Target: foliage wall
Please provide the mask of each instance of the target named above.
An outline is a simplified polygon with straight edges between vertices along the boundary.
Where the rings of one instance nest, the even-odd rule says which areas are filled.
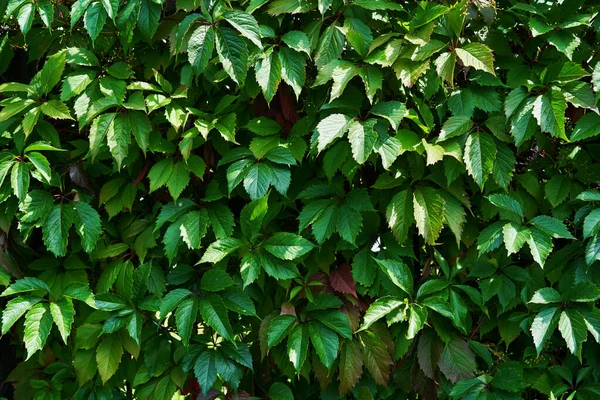
[[[600,397],[600,311],[595,305],[600,296],[600,118],[597,106],[600,92],[600,8],[594,0],[530,1],[244,0],[2,0],[0,4],[0,246],[2,395],[19,399],[251,399],[436,399],[591,399]]]

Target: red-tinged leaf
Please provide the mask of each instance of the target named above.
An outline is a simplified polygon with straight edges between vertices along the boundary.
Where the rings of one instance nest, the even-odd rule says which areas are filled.
[[[286,314],[296,316],[296,312],[295,307],[294,305],[288,302],[282,304],[281,309],[280,315],[282,315]]]
[[[379,339],[373,332],[365,331],[360,333],[360,341],[364,364],[371,374],[375,382],[386,387],[389,380],[390,368],[393,364],[392,359],[384,342]]]
[[[349,339],[344,344],[342,348],[339,370],[340,382],[340,396],[342,397],[355,386],[362,374],[362,369],[363,363],[361,351],[358,343]]]
[[[355,288],[356,283],[353,278],[350,266],[345,263],[338,268],[336,270],[332,271],[329,278],[331,287],[338,292],[346,294],[350,294],[357,298],[358,298]]]

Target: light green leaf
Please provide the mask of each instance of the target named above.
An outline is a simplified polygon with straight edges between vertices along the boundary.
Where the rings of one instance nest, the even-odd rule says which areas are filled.
[[[483,189],[483,187],[493,169],[494,161],[496,157],[496,146],[492,137],[488,134],[484,132],[472,132],[468,137],[465,144],[464,157],[464,161],[468,172],[479,186]]]
[[[420,234],[428,244],[434,244],[441,231],[444,218],[444,200],[432,187],[422,187],[415,190],[413,195],[414,218]]]
[[[391,200],[386,210],[386,218],[388,225],[397,241],[401,244],[408,238],[408,231],[414,220],[412,192],[409,189],[396,193]]]
[[[2,312],[2,335],[7,334],[12,326],[27,312],[42,299],[39,297],[31,295],[26,295],[17,297],[7,302]]]
[[[263,93],[268,105],[275,95],[282,77],[282,68],[281,61],[278,55],[272,52],[268,57],[259,59],[255,66],[256,74],[256,79],[263,92]]]
[[[351,119],[347,116],[343,114],[332,114],[319,122],[316,129],[318,134],[317,141],[317,148],[320,153],[323,150],[336,139],[342,137],[346,132],[349,126]]]
[[[260,31],[258,23],[252,15],[246,12],[236,11],[229,11],[223,14],[224,19],[228,21],[235,29],[261,49],[263,48],[260,37]]]
[[[375,259],[382,272],[388,276],[392,282],[410,296],[413,294],[413,275],[407,265],[400,261],[394,260],[383,260]]]
[[[376,115],[380,116],[388,120],[394,130],[397,130],[400,122],[405,115],[406,111],[406,107],[404,104],[397,101],[389,101],[387,102],[377,103],[371,108],[370,113]]]
[[[308,352],[309,336],[308,328],[306,324],[300,324],[295,326],[289,334],[287,345],[288,356],[294,367],[298,372],[301,370],[307,357]]]
[[[50,311],[53,319],[60,333],[64,343],[67,344],[67,340],[69,335],[71,331],[71,327],[74,321],[75,310],[71,299],[65,297],[61,297],[58,301],[50,303]]]
[[[88,204],[81,201],[73,202],[73,222],[76,228],[76,230],[81,239],[82,246],[87,253],[91,253],[98,242],[102,229],[100,216],[97,211]]]
[[[337,28],[334,23],[326,28],[320,38],[315,55],[315,63],[318,69],[320,69],[332,61],[339,59],[343,52],[344,40],[344,35]]]
[[[587,339],[587,329],[584,318],[580,312],[574,309],[570,309],[562,312],[559,320],[558,327],[561,334],[572,354],[577,355],[581,360],[581,349],[582,343]]]
[[[233,238],[224,238],[214,242],[209,246],[201,259],[198,264],[207,262],[210,263],[216,263],[220,261],[228,255],[239,248],[243,244],[240,240]]]
[[[399,298],[390,296],[385,296],[378,299],[372,303],[366,313],[365,312],[363,323],[358,331],[358,332],[363,331],[369,328],[373,323],[389,314],[401,306],[405,304],[403,300]]]
[[[266,240],[263,245],[266,250],[278,258],[286,260],[293,260],[306,254],[316,247],[314,244],[300,236],[292,233],[284,232],[278,232]]]
[[[481,43],[470,43],[462,47],[454,49],[457,55],[464,65],[472,67],[478,70],[482,70],[495,76],[493,61],[493,53],[487,46]]]
[[[106,383],[117,371],[123,353],[123,349],[118,336],[114,334],[109,334],[100,343],[96,351],[96,360],[99,373],[103,383]]]
[[[278,53],[280,59],[282,71],[282,77],[285,82],[292,87],[297,99],[299,98],[306,79],[306,60],[302,55],[295,51],[283,47]]]
[[[25,318],[23,343],[24,342],[27,352],[27,359],[31,358],[34,353],[43,348],[49,335],[52,325],[52,317],[49,311],[48,305],[44,303],[38,303],[31,307],[28,311]]]
[[[11,185],[13,192],[18,199],[22,201],[24,200],[27,194],[29,188],[30,180],[29,168],[26,162],[16,162],[13,166],[11,172]]]
[[[549,132],[552,136],[567,140],[565,132],[565,111],[567,107],[567,104],[563,94],[556,90],[552,89],[541,95],[536,98],[533,104],[533,115],[541,128],[542,132]]]
[[[543,267],[546,259],[550,253],[553,246],[552,242],[552,238],[547,234],[540,230],[532,226],[530,229],[531,234],[527,241],[534,259],[539,265]]]
[[[519,225],[513,222],[508,222],[502,229],[504,243],[509,255],[514,253],[518,253],[530,236],[530,232],[528,228]]]

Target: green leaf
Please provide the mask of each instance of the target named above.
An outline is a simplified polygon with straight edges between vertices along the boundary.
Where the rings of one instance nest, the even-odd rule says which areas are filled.
[[[83,248],[87,253],[91,253],[94,249],[102,232],[101,221],[100,216],[96,210],[86,203],[79,201],[73,203],[74,205],[73,222],[76,228],[76,230],[81,239]]]
[[[273,400],[293,400],[294,398],[293,393],[289,387],[282,383],[276,382],[271,385],[269,389],[268,394],[269,398]],[[272,3],[275,4],[276,2]]]
[[[63,82],[61,89],[61,93],[60,100],[64,102],[82,93],[94,79],[96,76],[96,72],[92,70],[85,69],[81,69],[71,73],[66,76]]]
[[[248,57],[248,51],[247,46],[243,39],[236,34],[234,30],[224,27],[219,27],[216,32],[216,46],[219,57],[224,69],[234,82],[243,87],[247,71]]]
[[[52,326],[52,317],[49,311],[48,305],[44,303],[37,303],[29,309],[25,318],[23,342],[24,342],[27,352],[27,359],[31,358],[33,354],[44,347]]]
[[[437,74],[445,81],[450,83],[451,87],[454,87],[454,72],[456,61],[456,52],[445,52],[440,55],[435,61],[436,69]]]
[[[75,310],[71,299],[65,297],[61,297],[58,301],[50,303],[50,311],[53,319],[60,333],[64,343],[67,344],[67,340],[69,335],[71,331],[71,327],[74,321]]]
[[[12,326],[27,312],[42,299],[39,297],[31,295],[17,297],[7,302],[2,313],[2,335],[7,334]]]
[[[326,311],[320,311],[314,314],[319,321],[324,325],[336,332],[342,337],[348,339],[352,339],[352,330],[350,325],[350,321],[347,315],[341,311],[335,310],[328,310]]]
[[[194,374],[199,385],[202,390],[204,396],[207,395],[209,390],[214,383],[217,377],[215,355],[214,351],[210,350],[205,350],[200,354],[195,363],[194,368]]]
[[[530,236],[530,232],[528,228],[519,225],[513,222],[508,222],[502,229],[504,243],[509,255],[519,252]],[[497,231],[494,231],[494,235],[492,240],[495,242],[497,237]]]
[[[400,122],[405,115],[406,111],[406,106],[402,103],[395,101],[388,101],[375,104],[371,109],[370,113],[375,115],[380,116],[388,120],[394,130],[397,130]]]
[[[178,288],[171,291],[165,295],[161,302],[159,312],[161,320],[162,319],[166,318],[168,313],[172,312],[183,300],[192,295],[192,294],[188,289]]]
[[[228,21],[240,34],[248,39],[261,49],[263,48],[260,37],[260,31],[258,23],[252,15],[246,12],[236,11],[229,11],[223,14],[224,19]]]
[[[552,206],[556,207],[566,200],[569,195],[571,183],[569,179],[562,175],[556,174],[551,177],[546,183],[545,188],[546,197]]]
[[[41,109],[43,113],[51,118],[58,119],[73,119],[70,112],[68,107],[63,103],[57,100],[49,100],[41,105]]]
[[[40,95],[49,93],[56,84],[58,84],[62,76],[66,62],[66,52],[58,52],[48,58],[43,67],[34,77],[31,81],[30,85],[34,92]]]
[[[140,0],[140,6],[137,26],[146,41],[151,41],[151,40],[156,32],[159,25],[159,21],[161,13],[161,5],[150,0]]]
[[[196,319],[198,312],[198,300],[194,298],[188,298],[180,303],[175,314],[176,322],[178,333],[185,347],[189,347],[189,341],[192,333],[196,325]]]
[[[251,165],[244,177],[244,187],[251,200],[256,200],[266,195],[269,187],[273,183],[274,177],[274,173],[273,169],[269,164],[262,162],[258,162],[252,165]]]
[[[199,25],[190,36],[187,47],[188,59],[196,75],[198,75],[204,71],[212,56],[215,44],[215,37],[214,28],[210,25]]]
[[[259,59],[255,66],[256,74],[256,79],[263,92],[264,96],[267,101],[267,104],[270,104],[277,91],[280,82],[282,77],[282,67],[280,58],[276,53],[271,53],[268,57]]]
[[[48,250],[58,257],[66,256],[69,230],[73,222],[73,210],[66,205],[60,204],[56,204],[51,210],[42,228],[44,245],[45,244]]]
[[[444,201],[440,195],[431,187],[421,187],[414,191],[413,196],[414,218],[420,234],[428,244],[434,244],[438,237],[442,228],[444,217]]]
[[[409,229],[414,221],[413,204],[412,194],[409,188],[396,194],[391,200],[386,210],[386,218],[388,222],[388,225],[397,241],[401,244],[407,239]]]
[[[553,246],[551,237],[547,234],[540,230],[534,227],[530,228],[531,234],[527,241],[534,259],[539,265],[543,267],[546,259],[551,251]]]
[[[105,337],[100,343],[96,351],[96,359],[98,370],[103,383],[106,383],[117,371],[123,353],[123,349],[117,335],[112,334]]]
[[[561,334],[572,354],[577,355],[581,360],[581,346],[587,337],[587,329],[584,318],[580,312],[573,309],[562,312],[559,320],[558,327]]]
[[[533,218],[529,221],[530,224],[554,238],[575,239],[564,224],[564,223],[557,219],[546,215],[541,215]],[[585,221],[584,223],[584,233],[585,231]],[[584,235],[585,238],[585,232]]]
[[[485,45],[481,43],[470,43],[462,47],[454,49],[457,55],[464,65],[472,67],[478,70],[482,70],[495,76],[492,51]]]
[[[16,162],[12,168],[11,173],[11,185],[13,192],[18,199],[22,201],[24,200],[27,194],[29,187],[30,181],[29,168],[25,162]]]
[[[93,43],[97,39],[101,32],[105,24],[107,16],[107,12],[106,11],[100,2],[94,2],[86,9],[84,19],[85,27]]]
[[[583,235],[584,239],[588,238],[597,234],[600,230],[600,207],[591,211],[585,218],[583,226]]]
[[[480,234],[477,241],[478,242],[477,247],[480,254],[483,254],[492,251],[496,249],[502,244],[503,240],[503,229],[505,225],[505,221],[497,221],[483,229]]]
[[[482,132],[472,132],[468,137],[466,142],[464,152],[464,161],[468,172],[479,186],[483,189],[483,187],[493,169],[494,161],[496,157],[496,146],[493,139],[489,134]]]
[[[308,328],[306,324],[297,324],[291,331],[288,337],[287,348],[288,356],[295,369],[299,372],[306,361],[308,352],[309,336]]]
[[[40,174],[45,178],[47,182],[50,182],[52,178],[51,175],[51,168],[49,163],[46,157],[40,153],[36,152],[29,152],[26,156]]]
[[[397,309],[401,306],[405,304],[403,300],[396,297],[389,296],[385,296],[378,299],[372,303],[367,311],[364,316],[364,320],[358,332],[363,331],[369,328],[373,323],[389,314],[393,311]]]
[[[389,277],[392,282],[410,296],[412,295],[413,291],[413,278],[412,273],[406,264],[400,261],[390,260],[381,260],[375,259],[375,260],[383,272]]]
[[[266,250],[278,258],[285,260],[293,260],[306,254],[316,247],[314,244],[300,236],[291,233],[283,232],[279,232],[265,240],[263,245]]]
[[[348,129],[351,119],[343,114],[332,114],[319,122],[316,129],[318,134],[317,141],[317,148],[320,153],[323,150],[336,139],[342,137]]]
[[[353,209],[347,204],[342,204],[339,208],[337,213],[338,217],[337,218],[336,230],[344,240],[350,243],[355,244],[356,239],[362,227],[363,218],[359,212]]]
[[[333,24],[327,27],[321,36],[315,54],[315,63],[318,69],[320,69],[331,62],[338,59],[342,55],[344,43],[344,35],[337,28],[335,24]]]
[[[207,249],[203,256],[198,263],[216,263],[220,261],[228,255],[239,248],[243,244],[240,240],[233,238],[223,238],[225,239],[220,239],[212,243]]]
[[[310,321],[308,329],[311,342],[313,345],[320,360],[325,366],[326,368],[330,368],[337,356],[339,345],[339,339],[336,333],[317,321]]]
[[[297,320],[295,316],[287,314],[283,314],[274,318],[271,321],[268,328],[267,339],[268,337],[268,347],[270,348],[282,342],[283,339],[288,336],[288,335],[296,325]]]
[[[285,43],[292,49],[298,52],[303,52],[310,56],[310,45],[309,40],[306,34],[302,31],[292,30],[284,34],[280,39]]]
[[[511,214],[516,215],[521,222],[524,217],[522,208],[519,202],[508,195],[504,194],[493,194],[486,197],[493,205],[502,210],[504,210]]]
[[[565,132],[565,112],[567,105],[564,95],[556,90],[549,90],[549,91],[537,97],[533,104],[533,115],[537,121],[542,131],[550,133],[552,136],[567,140]]]
[[[529,303],[540,304],[545,304],[558,303],[562,302],[562,298],[560,294],[555,289],[551,288],[543,288],[536,291],[529,302]]]
[[[177,200],[185,188],[188,184],[190,180],[190,174],[187,170],[185,166],[182,162],[178,162],[173,165],[171,174],[166,184],[169,191],[175,202]]]
[[[282,72],[282,78],[286,83],[292,87],[297,99],[299,98],[306,79],[306,60],[302,55],[295,51],[283,47],[278,53],[280,60]]]
[[[474,124],[470,117],[464,116],[453,116],[448,119],[444,124],[440,133],[438,140],[440,142],[448,139],[454,137],[462,135],[470,131]]]
[[[223,270],[218,268],[214,268],[209,270],[204,273],[200,282],[200,287],[202,290],[214,292],[222,290],[235,284],[234,283],[230,276]]]
[[[207,294],[199,299],[199,310],[202,317],[205,322],[224,338],[228,340],[233,340],[233,336],[234,334],[228,319],[227,309],[224,305],[222,300],[218,295],[212,294]]]

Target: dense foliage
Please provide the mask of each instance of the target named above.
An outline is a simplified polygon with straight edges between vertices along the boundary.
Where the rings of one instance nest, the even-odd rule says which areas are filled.
[[[180,398],[359,399],[591,399],[600,397],[600,274],[600,116],[597,106],[600,95],[600,8],[594,0],[530,1],[259,0],[1,0],[0,5],[0,237],[1,334],[0,396],[22,399],[162,399]]]

